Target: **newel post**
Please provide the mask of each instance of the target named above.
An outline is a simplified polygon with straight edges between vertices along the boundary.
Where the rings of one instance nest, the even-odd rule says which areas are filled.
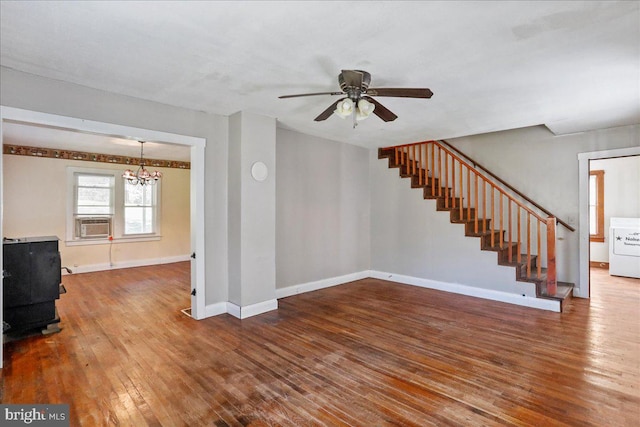
[[[556,217],[549,217],[546,219],[547,233],[547,295],[553,295],[557,293],[556,263]]]

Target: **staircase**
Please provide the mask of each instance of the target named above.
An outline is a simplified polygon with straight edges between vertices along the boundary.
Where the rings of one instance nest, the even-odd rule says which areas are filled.
[[[535,283],[536,297],[560,301],[561,312],[565,302],[571,299],[573,284],[557,281],[555,264],[556,228],[558,223],[574,232],[571,227],[557,218],[471,159],[443,141],[427,141],[410,144],[379,148],[378,159],[388,159],[390,168],[397,168],[401,177],[410,179],[411,187],[421,189],[424,199],[435,199],[437,211],[448,212],[452,223],[465,223],[465,236],[480,238],[481,250],[497,252],[497,264],[514,267],[517,281]]]

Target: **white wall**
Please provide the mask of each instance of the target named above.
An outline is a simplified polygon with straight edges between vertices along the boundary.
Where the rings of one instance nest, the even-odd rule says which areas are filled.
[[[371,151],[370,185],[371,189],[371,269],[395,275],[401,275],[447,283],[464,285],[513,294],[535,297],[535,288],[532,283],[515,282],[515,268],[497,265],[497,252],[481,250],[480,238],[465,236],[464,224],[451,224],[449,212],[436,211],[436,200],[424,200],[421,189],[411,189],[410,180],[399,177],[398,168],[389,169],[387,159],[381,160],[377,158],[377,152]]]
[[[241,253],[241,228],[242,188],[241,175],[237,167],[234,169],[235,165],[240,163],[241,155],[242,117],[240,113],[236,113],[229,118],[228,171],[228,258],[228,284],[237,284],[230,286],[228,297],[229,301],[236,301],[236,304],[241,305]]]
[[[579,246],[578,219],[579,215],[578,168],[578,153],[640,146],[640,125],[634,125],[555,137],[545,126],[539,126],[454,139],[447,141],[490,169],[513,186],[576,228],[576,232],[571,232],[559,225],[558,230],[557,264],[559,280],[575,283],[579,288]]]
[[[368,270],[370,263],[370,211],[368,177],[369,159],[369,150],[351,145],[332,141],[278,128],[276,147],[277,182],[276,187],[276,277],[279,289]]]
[[[276,119],[240,111],[230,117],[229,196],[229,301],[241,308],[268,301],[275,302],[276,281],[275,277],[276,229],[275,225],[276,163],[275,153],[276,139]],[[259,161],[266,165],[268,173],[264,182],[253,179],[251,172],[252,165]],[[268,307],[277,308],[274,303]]]
[[[614,217],[629,218],[640,218],[640,156],[632,156],[619,158],[595,160],[590,161],[590,170],[604,170],[604,181],[605,199],[604,211],[605,215],[604,224],[604,233],[605,239],[604,243],[596,242],[590,242],[590,260],[596,262],[609,262],[609,236],[610,218]]]
[[[227,252],[227,177],[228,119],[224,117],[166,105],[89,88],[73,84],[45,78],[0,67],[0,105],[47,113],[178,134],[206,138],[205,161],[206,165],[205,174],[206,195],[205,202],[206,279],[206,305],[228,300]]]

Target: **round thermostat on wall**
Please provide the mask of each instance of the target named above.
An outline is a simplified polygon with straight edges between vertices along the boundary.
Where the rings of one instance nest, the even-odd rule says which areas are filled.
[[[255,180],[260,182],[265,181],[268,175],[268,169],[266,165],[262,162],[258,161],[253,164],[251,170],[251,174],[252,176]]]

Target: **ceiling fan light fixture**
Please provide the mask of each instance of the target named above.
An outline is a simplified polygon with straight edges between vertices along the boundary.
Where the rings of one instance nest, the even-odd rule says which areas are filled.
[[[364,99],[360,99],[358,102],[357,108],[356,119],[358,120],[362,120],[368,118],[373,111],[375,107],[376,106],[372,103]]]
[[[337,103],[335,113],[340,117],[344,119],[352,114],[354,109],[354,104],[352,100],[348,98],[345,98]]]
[[[342,95],[343,97],[330,105],[313,120],[317,122],[324,121],[334,113],[343,119],[352,116],[354,129],[359,121],[369,117],[372,112],[384,122],[394,121],[398,116],[372,97],[430,98],[434,94],[429,88],[370,88],[371,74],[362,70],[342,70],[338,77],[341,92],[319,92],[280,96],[279,98],[288,98],[323,95]]]

